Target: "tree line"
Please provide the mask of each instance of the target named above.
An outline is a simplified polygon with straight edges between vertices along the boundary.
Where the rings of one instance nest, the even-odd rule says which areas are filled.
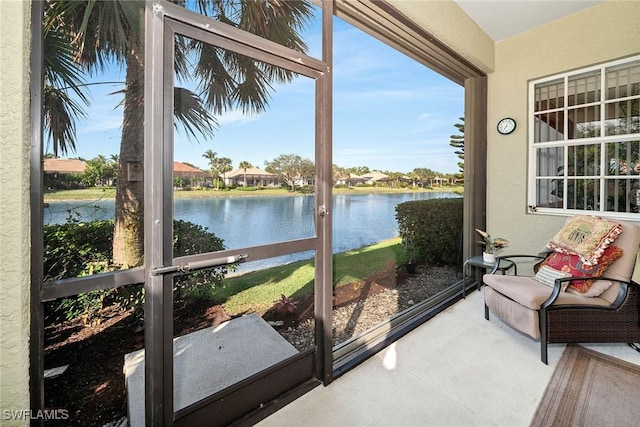
[[[439,178],[451,182],[463,178],[461,173],[449,174],[443,173],[427,168],[418,167],[408,172],[385,170],[375,170],[365,166],[357,166],[344,168],[334,164],[332,168],[333,182],[348,182],[352,175],[361,176],[376,172],[387,175],[389,186],[398,186],[408,178],[416,185],[429,185]],[[108,157],[101,155],[89,160],[79,159],[87,162],[84,172],[78,177],[65,176],[57,186],[53,184],[46,185],[52,188],[62,187],[67,188],[110,186],[114,185],[117,177],[119,155],[113,154]],[[312,159],[305,158],[293,153],[279,155],[272,160],[264,162],[264,170],[278,176],[279,180],[293,191],[306,183],[313,182],[315,175],[315,164]],[[207,150],[202,156],[208,160],[209,166],[209,171],[217,189],[226,185],[227,173],[233,170],[232,159],[220,156],[211,150]],[[244,170],[243,186],[247,187],[246,170],[255,167],[249,161],[239,161],[238,168]],[[184,185],[184,179],[177,177],[173,179],[178,187]],[[188,162],[183,163],[199,170],[198,167]]]

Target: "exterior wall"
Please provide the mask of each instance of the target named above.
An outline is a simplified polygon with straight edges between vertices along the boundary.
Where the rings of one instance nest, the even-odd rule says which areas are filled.
[[[0,81],[0,177],[0,288],[0,425],[28,425],[28,421],[10,421],[5,411],[20,411],[29,409],[29,306],[30,280],[29,163],[29,74],[30,2],[12,1],[0,1],[0,67],[2,74]]]
[[[468,61],[482,71],[488,74],[494,70],[494,42],[469,16],[465,14],[459,6],[452,0],[426,1],[404,0],[387,0],[387,2],[414,22],[422,27],[437,39],[459,54]]]
[[[492,235],[504,237],[513,242],[508,253],[530,253],[541,249],[549,238],[563,225],[564,217],[527,213],[528,147],[527,135],[528,81],[550,75],[640,53],[640,2],[610,1],[536,29],[496,43],[495,54],[495,72],[489,75],[488,86],[488,151],[487,228]],[[515,132],[507,136],[498,135],[496,125],[501,117],[514,117],[518,125]],[[633,275],[637,281],[640,276],[640,264]]]

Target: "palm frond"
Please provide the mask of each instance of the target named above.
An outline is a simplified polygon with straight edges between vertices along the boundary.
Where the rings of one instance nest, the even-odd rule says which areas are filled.
[[[197,62],[196,74],[201,80],[199,90],[202,97],[217,115],[227,109],[239,106],[245,112],[259,113],[267,108],[270,92],[274,89],[271,83],[292,81],[296,74],[268,63],[260,62],[239,54],[197,42],[193,47],[199,58]],[[311,2],[305,1],[289,1],[273,0],[267,1],[195,0],[195,8],[206,15],[214,17],[220,21],[296,50],[305,52],[307,47],[298,32],[307,24],[312,14]]]
[[[65,27],[73,37],[72,41],[77,52],[76,61],[90,72],[104,70],[114,62],[124,66],[126,62],[126,55],[133,50],[138,51],[138,55],[143,55],[141,50],[143,33],[144,1],[140,0],[114,0],[110,1],[89,0],[85,1],[54,1],[45,12],[45,16],[52,15],[52,26],[56,22]]]
[[[55,30],[50,30],[45,32],[44,39],[44,78],[45,82],[53,87],[72,90],[83,103],[88,106],[89,102],[85,89],[86,81],[83,79],[81,71],[77,63],[73,60],[75,52],[66,33]]]
[[[181,125],[190,140],[192,137],[197,140],[199,135],[209,138],[214,136],[214,130],[217,126],[217,121],[203,104],[202,100],[194,93],[187,89],[175,87],[174,90],[174,104],[175,126]]]
[[[238,27],[244,30],[298,51],[307,52],[307,46],[299,35],[298,30],[302,29],[308,22],[312,14],[311,3],[304,1],[292,1],[275,0],[271,1],[246,1],[240,2]]]
[[[194,47],[198,55],[198,61],[195,69],[195,73],[199,80],[198,90],[205,101],[207,106],[213,110],[215,114],[220,114],[233,106],[232,101],[229,95],[235,88],[237,84],[234,78],[227,69],[228,65],[223,58],[224,51],[217,47],[202,43],[197,43]]]
[[[60,154],[64,155],[71,151],[75,151],[76,145],[76,140],[75,123],[78,118],[85,117],[85,113],[81,106],[68,95],[67,91],[50,86],[46,86],[43,90],[44,120],[48,138],[52,141],[54,153],[57,157]]]
[[[261,71],[257,67],[252,70],[246,69],[247,77],[245,81],[237,85],[235,90],[231,94],[231,98],[234,103],[241,106],[243,113],[248,113],[252,114],[259,113],[265,110],[268,104],[269,96],[269,91],[272,87],[268,80],[264,76]]]

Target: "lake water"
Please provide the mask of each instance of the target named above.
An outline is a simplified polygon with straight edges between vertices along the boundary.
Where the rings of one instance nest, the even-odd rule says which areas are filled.
[[[223,239],[226,247],[232,249],[302,238],[313,237],[315,233],[314,216],[314,196],[263,196],[174,199],[174,218],[199,224]],[[333,195],[333,252],[337,253],[382,241],[399,235],[395,212],[396,205],[405,201],[454,197],[461,197],[453,193],[437,192],[425,193]],[[51,202],[44,212],[45,224],[63,223],[72,215],[84,221],[99,219],[114,219],[114,199],[95,201]],[[276,258],[243,264],[239,271],[253,270],[311,257],[312,253],[300,253]]]

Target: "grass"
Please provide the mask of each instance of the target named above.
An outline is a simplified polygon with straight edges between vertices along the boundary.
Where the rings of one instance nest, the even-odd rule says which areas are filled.
[[[258,190],[227,189],[223,190],[208,189],[184,191],[174,191],[173,195],[175,199],[186,198],[238,197],[245,196],[282,196],[303,193],[292,193],[284,188],[263,188]],[[115,187],[96,187],[92,188],[54,191],[45,193],[44,198],[45,202],[52,201],[81,200],[91,200],[115,198],[116,191]],[[464,194],[464,187],[460,186],[444,186],[425,189],[373,187],[332,188],[333,194],[361,194],[380,193],[382,194],[416,192],[414,193],[432,192],[453,192],[457,194]]]
[[[46,192],[44,195],[44,201],[50,201],[75,200],[87,200],[110,199],[115,198],[116,191],[115,187],[96,187],[92,188],[67,190],[62,190],[51,192]]]
[[[314,270],[313,260],[306,260],[226,278],[222,286],[206,291],[202,290],[198,291],[198,297],[210,299],[219,302],[224,302],[226,311],[232,315],[269,309],[283,294],[287,297],[298,297],[311,295],[313,291],[314,275]],[[334,286],[338,287],[352,284],[377,272],[385,271],[390,263],[394,264],[403,262],[404,253],[400,238],[394,238],[369,246],[337,254],[333,256],[334,266]]]

